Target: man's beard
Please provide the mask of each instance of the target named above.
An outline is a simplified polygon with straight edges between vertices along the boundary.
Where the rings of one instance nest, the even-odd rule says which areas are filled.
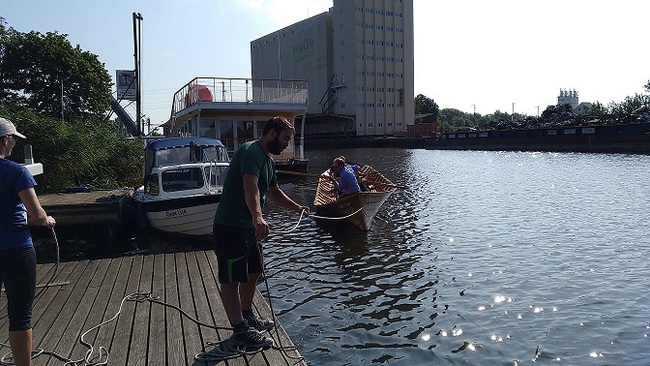
[[[269,146],[268,147],[269,150],[272,154],[277,155],[281,153],[286,147],[281,144],[279,137],[279,135],[277,135],[274,139],[269,142]]]

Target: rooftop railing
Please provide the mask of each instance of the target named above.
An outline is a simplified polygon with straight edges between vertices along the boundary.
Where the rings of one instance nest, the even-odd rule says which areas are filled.
[[[174,94],[172,109],[172,119],[174,114],[199,102],[229,103],[233,102],[246,103],[277,103],[300,104],[306,105],[308,101],[307,81],[301,80],[260,79],[240,78],[197,77],[185,85]]]

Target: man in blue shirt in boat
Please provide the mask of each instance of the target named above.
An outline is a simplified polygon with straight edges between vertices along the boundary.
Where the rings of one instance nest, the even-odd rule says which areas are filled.
[[[352,164],[346,165],[343,157],[339,157],[334,159],[331,169],[333,175],[339,177],[338,181],[334,180],[337,189],[340,197],[348,196],[361,191],[362,189],[358,181],[357,174],[358,174],[359,166]]]
[[[269,330],[275,327],[273,321],[258,319],[252,311],[252,305],[258,279],[263,272],[262,240],[269,236],[270,228],[263,216],[262,207],[267,196],[276,204],[301,214],[309,215],[309,208],[298,204],[290,198],[279,188],[272,154],[280,154],[292,140],[295,131],[291,123],[283,115],[268,119],[263,129],[261,138],[244,143],[235,153],[231,162],[225,179],[223,193],[215,215],[213,234],[218,265],[221,297],[225,310],[234,332],[232,339],[239,344],[257,349],[270,347],[273,343],[272,339],[264,336],[260,331]]]

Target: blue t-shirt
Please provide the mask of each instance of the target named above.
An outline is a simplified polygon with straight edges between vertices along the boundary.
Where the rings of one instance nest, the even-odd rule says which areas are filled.
[[[273,158],[264,152],[259,142],[256,140],[244,143],[235,153],[229,165],[228,171],[225,178],[223,192],[215,216],[214,222],[217,224],[249,228],[254,228],[252,221],[252,216],[246,203],[243,182],[243,174],[252,174],[258,177],[258,187],[260,194],[260,205],[263,206],[268,191],[271,186],[277,185],[277,180]]]
[[[346,195],[350,195],[358,192],[361,190],[356,177],[355,172],[358,168],[358,166],[345,165],[340,174],[340,181],[338,187],[339,191]]]
[[[20,192],[31,187],[36,186],[36,182],[30,172],[23,166],[15,162],[4,158],[0,158],[0,250],[16,249],[32,247],[33,245],[31,236],[27,222],[27,211],[18,194]]]

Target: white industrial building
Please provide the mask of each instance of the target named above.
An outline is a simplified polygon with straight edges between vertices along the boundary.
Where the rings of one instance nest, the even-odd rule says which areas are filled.
[[[414,123],[414,59],[413,0],[334,0],[332,8],[327,12],[316,15],[251,42],[252,79],[286,79],[307,80],[309,97],[307,121],[305,131],[307,135],[400,136],[406,133],[406,126]]]

